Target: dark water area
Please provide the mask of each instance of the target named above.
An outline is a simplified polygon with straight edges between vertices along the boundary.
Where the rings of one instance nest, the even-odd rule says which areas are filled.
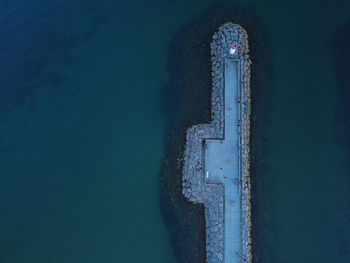
[[[338,116],[338,120],[342,127],[339,137],[341,141],[340,143],[346,145],[346,149],[350,149],[350,118],[348,117],[350,114],[350,109],[349,105],[350,99],[350,51],[349,47],[350,41],[350,19],[348,21],[338,26],[332,35],[329,42],[332,48],[332,52],[334,55],[333,63],[335,64],[336,70],[336,83],[340,94],[341,100],[338,106],[337,112]]]
[[[68,262],[175,262],[166,229],[159,208],[159,182],[158,175],[162,153],[162,142],[164,127],[164,116],[158,106],[158,95],[166,80],[165,61],[167,34],[158,33],[149,37],[159,20],[150,18],[155,16],[154,10],[136,2],[132,7],[126,2],[62,1],[0,1],[0,59],[0,128],[0,262]],[[136,51],[139,47],[140,39],[144,48],[150,51],[141,57]],[[166,41],[156,49],[152,49],[160,40]],[[132,9],[141,9],[142,13],[134,14]],[[134,28],[138,28],[137,33],[131,34]]]
[[[212,33],[227,19],[240,24],[248,31],[252,66],[251,86],[252,92],[251,149],[253,262],[346,262],[350,262],[350,190],[349,57],[349,1],[253,1],[249,0],[225,1],[218,5],[216,1],[114,1],[76,0],[28,1],[0,1],[0,263],[44,262],[205,262],[205,227],[203,206],[187,202],[181,195],[181,160],[186,128],[193,124],[210,121],[210,70],[209,43]]]
[[[274,81],[270,89],[271,106],[269,112],[269,123],[266,127],[266,154],[263,158],[265,170],[259,171],[259,183],[255,184],[259,200],[256,213],[260,216],[255,220],[256,242],[260,244],[255,256],[256,262],[350,262],[349,250],[350,196],[348,190],[350,186],[349,160],[347,120],[349,110],[348,89],[348,79],[347,52],[345,47],[349,42],[349,36],[344,23],[349,17],[349,3],[344,1],[329,2],[325,1],[316,1],[300,9],[296,3],[280,6],[280,24],[268,25],[269,31],[272,37],[273,47]],[[282,19],[289,12],[295,13],[298,21]],[[276,18],[269,17],[270,22]]]

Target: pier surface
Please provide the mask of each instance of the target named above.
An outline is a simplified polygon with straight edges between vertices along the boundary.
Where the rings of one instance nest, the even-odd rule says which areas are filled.
[[[239,262],[241,253],[240,218],[240,188],[239,183],[240,179],[239,168],[239,131],[238,127],[239,111],[238,100],[239,60],[227,59],[225,63],[224,100],[224,113],[225,121],[224,136],[223,140],[211,139],[206,140],[205,161],[205,171],[207,175],[207,183],[223,184],[224,186],[224,251],[224,263],[230,263]]]

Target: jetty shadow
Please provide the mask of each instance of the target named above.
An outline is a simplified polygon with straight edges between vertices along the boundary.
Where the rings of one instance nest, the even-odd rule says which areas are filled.
[[[228,21],[239,24],[247,31],[252,64],[251,75],[252,110],[251,123],[251,160],[250,169],[252,188],[252,215],[253,261],[261,261],[261,252],[258,248],[262,242],[260,233],[256,225],[263,225],[259,220],[259,193],[262,186],[261,179],[268,170],[263,160],[266,153],[266,128],[269,123],[269,88],[273,82],[272,53],[270,39],[262,22],[253,9],[245,8],[232,4],[216,4],[209,11],[196,18],[179,30],[175,35],[169,47],[167,63],[169,74],[169,81],[162,91],[159,98],[161,106],[167,117],[167,123],[164,141],[164,152],[159,176],[160,182],[160,206],[161,212],[168,229],[177,262],[206,262],[206,243],[204,209],[203,204],[194,204],[186,200],[182,193],[182,172],[186,130],[193,125],[201,123],[209,123],[211,119],[211,71],[210,44],[213,33],[218,30],[219,26]]]
[[[338,106],[337,113],[338,118],[337,123],[341,126],[343,134],[336,139],[340,140],[342,137],[346,141],[339,141],[340,144],[345,144],[349,146],[348,149],[350,149],[350,121],[349,117],[350,113],[350,77],[350,51],[349,47],[350,39],[350,17],[346,22],[338,26],[330,38],[329,43],[333,50],[334,59],[336,71],[336,84],[340,94],[341,102]]]

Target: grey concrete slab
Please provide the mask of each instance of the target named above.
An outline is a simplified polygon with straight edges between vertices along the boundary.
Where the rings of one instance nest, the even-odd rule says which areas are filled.
[[[224,214],[224,263],[233,263],[240,262],[241,247],[240,206],[240,188],[239,184],[240,178],[239,155],[239,105],[238,101],[239,93],[239,60],[227,59],[225,62],[225,84],[224,88],[225,110],[224,140],[209,139],[205,141],[205,163],[206,183],[223,184],[225,189],[224,196],[225,201]]]

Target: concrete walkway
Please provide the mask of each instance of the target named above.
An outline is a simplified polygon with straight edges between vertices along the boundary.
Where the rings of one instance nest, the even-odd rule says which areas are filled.
[[[238,101],[239,93],[239,60],[227,59],[225,62],[225,86],[224,90],[225,106],[225,119],[224,140],[206,140],[205,161],[206,182],[209,183],[223,184],[225,189],[224,204],[224,263],[235,263],[240,262],[241,245],[240,224],[240,189],[239,147],[239,128],[238,124],[239,116],[239,105]]]

